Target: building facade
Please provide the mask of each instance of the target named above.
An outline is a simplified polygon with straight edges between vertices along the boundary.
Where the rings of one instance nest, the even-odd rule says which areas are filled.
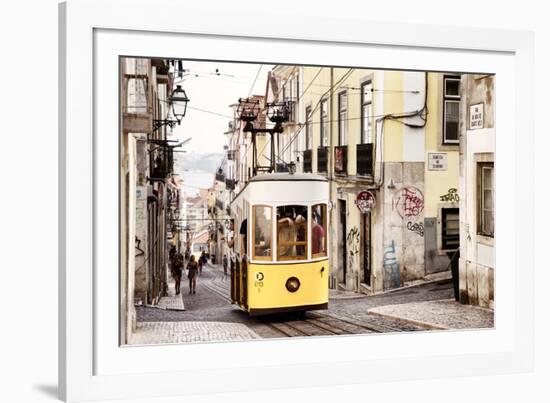
[[[459,247],[459,138],[460,74],[450,74],[300,66],[277,66],[269,73],[266,85],[265,104],[286,102],[289,116],[275,145],[276,162],[273,166],[276,171],[286,171],[292,162],[299,172],[320,174],[328,177],[330,186],[330,231],[331,287],[371,294],[382,292],[450,273],[450,259]],[[248,137],[239,126],[239,122],[234,122],[228,136],[229,152],[235,151],[231,156],[239,161],[241,174],[253,167],[253,156],[242,151],[249,148]],[[268,137],[263,147],[258,147],[258,157],[268,162],[270,145]],[[237,173],[234,194],[246,183],[247,177]],[[368,211],[358,208],[373,202],[373,207]],[[229,181],[233,168],[228,167]]]
[[[177,194],[177,184],[170,181],[172,170],[172,149],[168,143],[169,132],[166,126],[157,124],[169,115],[169,95],[172,91],[173,81],[169,60],[134,58],[120,58],[120,103],[121,107],[120,160],[120,220],[121,236],[120,242],[121,288],[121,328],[122,342],[126,343],[135,327],[136,321],[134,304],[156,304],[167,289],[167,236],[168,230],[167,221],[170,208]]]
[[[459,268],[460,278],[460,301],[463,303],[492,308],[494,304],[495,238],[495,224],[494,220],[495,202],[495,136],[494,75],[472,75],[463,75],[460,83],[462,102],[460,112],[460,151],[461,155],[460,178],[460,193],[466,195],[460,201],[460,220],[462,228]]]

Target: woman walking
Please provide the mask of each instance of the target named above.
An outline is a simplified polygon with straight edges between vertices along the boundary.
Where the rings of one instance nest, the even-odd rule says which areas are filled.
[[[187,265],[188,273],[189,284],[190,294],[195,294],[196,286],[196,279],[198,271],[198,265],[196,261],[195,260],[195,256],[191,254],[189,262]]]

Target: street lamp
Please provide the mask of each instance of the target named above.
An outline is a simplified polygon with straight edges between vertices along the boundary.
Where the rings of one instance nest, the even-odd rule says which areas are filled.
[[[161,119],[153,120],[153,130],[157,130],[163,126],[168,126],[172,129],[176,124],[180,125],[183,118],[185,116],[189,99],[186,94],[185,90],[182,89],[181,85],[177,85],[175,90],[172,93],[170,97],[170,102],[172,109],[172,113],[176,120],[168,119]]]
[[[186,94],[185,90],[182,89],[181,85],[177,85],[171,96],[172,111],[175,118],[179,126],[183,117],[185,116],[188,102],[190,101]]]

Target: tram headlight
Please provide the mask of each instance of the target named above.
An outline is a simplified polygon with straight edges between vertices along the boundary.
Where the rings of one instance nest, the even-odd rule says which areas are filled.
[[[291,292],[296,292],[299,288],[301,284],[300,283],[299,279],[295,277],[291,277],[289,278],[288,278],[285,285],[288,291]]]

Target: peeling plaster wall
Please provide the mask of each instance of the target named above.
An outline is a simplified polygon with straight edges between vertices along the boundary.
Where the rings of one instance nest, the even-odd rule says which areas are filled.
[[[483,307],[492,307],[494,299],[494,254],[495,238],[478,234],[477,223],[478,188],[477,183],[477,163],[495,161],[495,145],[496,137],[494,125],[494,105],[493,101],[494,77],[485,75],[463,75],[461,83],[461,95],[463,100],[460,111],[461,132],[460,153],[461,157],[459,191],[466,196],[460,199],[460,226],[466,230],[461,231],[461,253],[459,265],[459,286],[460,302]],[[470,106],[483,103],[484,107],[483,120],[483,128],[471,130],[469,126],[469,118]]]
[[[411,280],[422,278],[425,274],[424,265],[424,236],[419,230],[424,220],[424,162],[387,162],[385,166],[385,173],[386,183],[393,182],[395,189],[383,189],[384,215],[383,243],[384,247],[382,258],[383,288],[387,289],[396,288]]]

